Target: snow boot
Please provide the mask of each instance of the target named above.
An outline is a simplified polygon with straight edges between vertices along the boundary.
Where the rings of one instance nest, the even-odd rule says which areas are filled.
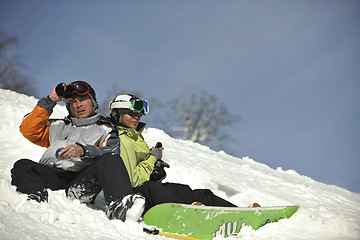
[[[125,196],[122,200],[118,200],[116,201],[111,203],[107,209],[106,212],[107,217],[111,220],[113,219],[117,219],[123,221],[127,220],[132,221],[138,221],[140,217],[144,210],[145,204],[145,198],[142,196],[138,194],[132,194]]]
[[[126,221],[128,221],[137,222],[140,218],[144,210],[145,206],[145,199],[143,196],[139,195],[134,195],[133,198],[133,204],[128,210],[126,214]]]
[[[34,200],[40,203],[43,202],[48,202],[48,193],[46,189],[45,189],[41,191],[38,191],[31,193],[28,194],[28,199],[26,200]]]

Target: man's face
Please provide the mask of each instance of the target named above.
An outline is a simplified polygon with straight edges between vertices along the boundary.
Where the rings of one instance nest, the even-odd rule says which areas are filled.
[[[139,122],[142,115],[142,114],[129,111],[129,112],[123,114],[122,121],[122,125],[128,128],[133,128],[134,130],[137,126]]]
[[[90,116],[91,116],[93,109],[93,105],[89,95],[84,95],[86,96],[82,96],[76,97],[76,98],[69,101],[70,109],[71,112],[74,117],[82,118],[86,118]]]

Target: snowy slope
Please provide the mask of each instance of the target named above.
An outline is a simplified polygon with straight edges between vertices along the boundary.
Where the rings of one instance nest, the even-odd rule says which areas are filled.
[[[167,170],[168,174],[166,181],[189,184],[193,188],[210,188],[218,195],[227,199],[239,206],[247,206],[253,202],[257,202],[264,206],[295,205],[301,206],[298,212],[289,219],[284,219],[277,223],[268,224],[256,231],[246,227],[237,239],[360,239],[360,194],[350,192],[341,188],[317,182],[308,177],[300,175],[292,170],[285,171],[280,168],[274,170],[247,157],[241,159],[230,156],[223,152],[215,152],[204,146],[187,141],[173,139],[159,129],[147,128],[144,135],[149,145],[153,145],[158,141],[162,141],[165,148],[163,159],[169,163],[171,168]],[[162,239],[166,237],[152,236],[142,233],[142,225],[135,223],[124,223],[117,220],[109,221],[103,211],[103,198],[100,194],[93,206],[87,206],[76,201],[72,202],[65,197],[64,191],[49,191],[49,203],[36,203],[26,200],[26,196],[17,193],[11,183],[10,171],[15,161],[21,158],[29,158],[37,162],[45,149],[34,145],[22,137],[18,129],[23,116],[32,110],[37,103],[37,99],[9,91],[0,89],[0,131],[1,135],[0,164],[0,239],[115,239],[119,240],[140,239]],[[65,116],[67,112],[63,106],[56,106],[53,117],[60,117]]]

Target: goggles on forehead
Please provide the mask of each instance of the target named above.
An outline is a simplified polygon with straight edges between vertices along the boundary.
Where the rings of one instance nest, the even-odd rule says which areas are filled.
[[[116,101],[112,103],[111,108],[114,109],[118,108],[123,109],[128,109],[133,112],[138,113],[145,115],[149,113],[149,103],[147,100],[143,99],[133,99],[135,100],[125,101]]]
[[[56,90],[57,95],[66,98],[73,98],[77,96],[82,96],[87,94],[90,92],[90,88],[88,84],[84,83],[77,83],[69,84],[61,83],[57,85]]]

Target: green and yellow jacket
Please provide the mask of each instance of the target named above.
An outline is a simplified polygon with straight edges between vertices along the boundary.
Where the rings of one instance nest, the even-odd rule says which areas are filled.
[[[132,187],[136,187],[149,180],[154,167],[154,165],[157,160],[154,156],[150,155],[149,148],[142,135],[144,129],[146,124],[141,122],[136,129],[131,129],[119,126],[117,128],[119,133],[120,143],[120,155],[125,165],[128,172]]]

